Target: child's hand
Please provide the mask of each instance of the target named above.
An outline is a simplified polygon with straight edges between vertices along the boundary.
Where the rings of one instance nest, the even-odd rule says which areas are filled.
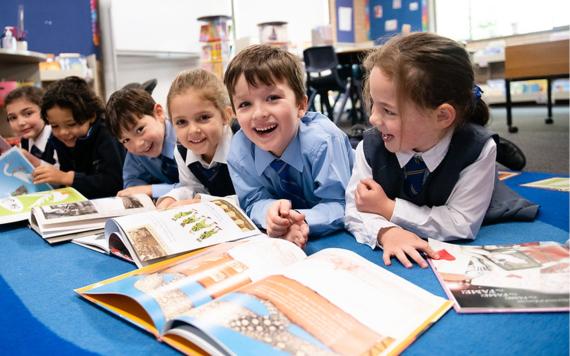
[[[174,208],[179,206],[191,204],[195,203],[200,202],[200,198],[198,195],[192,199],[189,199],[177,201],[177,200],[171,197],[167,197],[160,199],[160,200],[156,206],[158,210],[162,210]]]
[[[308,239],[308,235],[309,229],[307,224],[304,220],[300,223],[296,223],[291,225],[286,234],[282,237],[286,240],[292,242],[302,249],[304,248]]]
[[[378,214],[389,220],[390,220],[393,213],[395,203],[393,199],[388,198],[383,189],[377,182],[370,178],[368,178],[360,181],[360,182],[357,186],[355,196],[355,203],[358,211]]]
[[[291,206],[291,202],[285,199],[281,199],[276,201],[269,207],[268,212],[266,217],[267,233],[270,237],[281,237],[285,235],[288,231],[292,223],[290,219]]]
[[[74,171],[64,172],[51,165],[41,165],[35,169],[33,173],[33,183],[36,184],[46,183],[57,184],[68,186],[72,185],[74,177]]]
[[[117,195],[119,197],[128,196],[138,194],[144,194],[150,196],[152,196],[152,186],[150,185],[140,185],[142,186],[137,186],[129,187],[118,192]]]
[[[391,228],[381,230],[378,234],[378,242],[383,248],[383,259],[386,266],[391,265],[391,256],[395,256],[407,268],[411,268],[412,264],[408,257],[411,257],[420,267],[425,268],[429,265],[427,263],[418,251],[422,251],[427,254],[427,256],[434,259],[438,259],[439,255],[431,249],[427,241],[423,240],[415,234],[398,227],[389,227]]]

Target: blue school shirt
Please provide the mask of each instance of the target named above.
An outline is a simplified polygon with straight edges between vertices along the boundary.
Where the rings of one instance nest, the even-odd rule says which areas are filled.
[[[320,235],[332,232],[343,228],[345,202],[344,193],[350,178],[354,160],[354,153],[347,136],[330,119],[319,113],[307,112],[300,122],[298,131],[285,150],[280,159],[291,166],[289,170],[290,178],[302,189],[304,198],[311,208],[297,210],[304,214],[312,235]],[[239,131],[233,138],[229,155],[227,160],[230,173],[240,205],[257,225],[266,229],[266,217],[269,206],[279,199],[279,175],[269,166],[276,157],[272,154],[257,147],[244,135],[243,131]]]
[[[124,188],[152,184],[152,197],[157,198],[169,192],[178,182],[178,176],[167,177],[162,171],[161,168],[163,157],[167,157],[174,160],[174,152],[176,145],[176,138],[174,128],[169,120],[165,120],[165,136],[163,144],[163,148],[160,156],[156,157],[151,157],[133,154],[129,152],[127,153],[123,167],[123,174]]]

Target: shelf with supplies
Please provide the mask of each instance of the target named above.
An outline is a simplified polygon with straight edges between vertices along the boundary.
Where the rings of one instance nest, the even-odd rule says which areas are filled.
[[[202,42],[200,59],[201,67],[215,74],[221,78],[224,70],[228,63],[231,55],[232,45],[230,40],[231,26],[230,22],[232,18],[224,15],[215,15],[211,16],[204,16],[197,19],[199,21],[205,22],[205,24],[201,25],[199,42]]]

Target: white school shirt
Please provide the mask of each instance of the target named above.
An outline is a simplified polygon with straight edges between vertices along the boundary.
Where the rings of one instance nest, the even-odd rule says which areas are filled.
[[[45,152],[46,147],[48,140],[52,133],[52,129],[50,125],[46,124],[39,135],[34,139],[29,139],[29,151],[35,145],[41,152]],[[57,168],[59,167],[59,164],[56,150],[54,150],[53,155],[55,162],[54,166]],[[43,165],[48,163],[42,160],[41,159],[41,164]]]
[[[166,197],[170,197],[178,201],[183,200],[192,199],[197,194],[207,194],[209,193],[205,186],[195,177],[187,166],[197,161],[201,163],[203,167],[208,169],[220,163],[227,164],[226,159],[228,155],[233,134],[229,125],[225,125],[223,130],[222,137],[217,147],[212,161],[208,163],[203,160],[200,155],[196,155],[188,148],[186,157],[182,157],[179,151],[175,147],[174,156],[178,167],[179,177],[179,184],[173,189],[158,200],[157,204]]]
[[[377,236],[380,229],[397,226],[414,233],[423,238],[429,237],[442,241],[459,240],[457,239],[473,240],[478,232],[491,200],[496,174],[496,144],[491,137],[485,144],[477,160],[461,171],[459,178],[448,198],[445,205],[432,207],[420,206],[400,198],[395,198],[395,205],[392,217],[388,220],[377,214],[360,212],[356,209],[355,200],[355,193],[358,183],[363,179],[372,177],[372,171],[364,155],[362,142],[357,146],[355,163],[352,175],[346,191],[346,199],[345,226],[355,237],[358,242],[366,244],[372,248],[378,247]],[[400,167],[404,167],[415,154],[421,156],[430,172],[434,171],[442,161],[447,153],[453,132],[450,132],[437,144],[429,150],[423,153],[411,152],[396,153]]]

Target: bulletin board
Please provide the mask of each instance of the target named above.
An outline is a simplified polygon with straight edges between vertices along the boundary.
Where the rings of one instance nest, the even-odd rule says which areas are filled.
[[[337,42],[351,43],[355,42],[354,21],[354,9],[353,0],[336,0],[336,20]]]
[[[428,27],[428,9],[427,0],[370,0],[369,4],[370,24],[370,38],[377,44],[381,44],[394,35],[403,32],[412,32],[427,31]]]

